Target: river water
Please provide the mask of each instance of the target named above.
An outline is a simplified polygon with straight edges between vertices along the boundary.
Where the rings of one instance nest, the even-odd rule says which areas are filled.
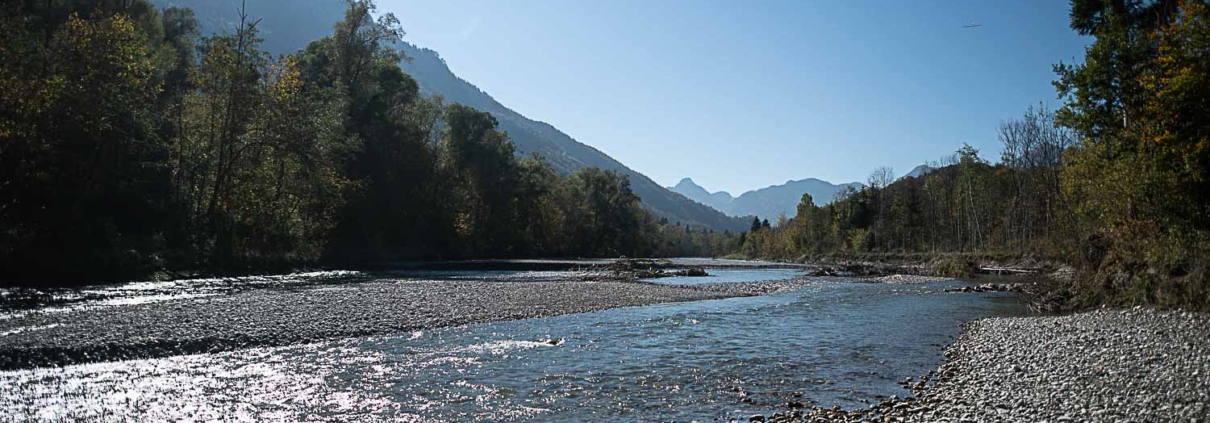
[[[832,277],[793,291],[764,296],[614,309],[599,312],[281,347],[0,373],[0,415],[19,420],[185,420],[494,421],[722,421],[784,410],[788,401],[824,406],[861,407],[884,396],[910,394],[895,381],[925,373],[943,363],[942,348],[958,335],[960,324],[980,317],[1027,314],[1026,307],[1009,294],[944,294],[943,289],[965,284],[957,281],[912,285],[854,283]],[[715,270],[718,280],[778,279],[795,270]]]

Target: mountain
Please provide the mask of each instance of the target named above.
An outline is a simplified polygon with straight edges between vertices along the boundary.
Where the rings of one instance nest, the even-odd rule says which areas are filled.
[[[403,69],[419,82],[423,93],[427,95],[440,94],[448,101],[458,102],[492,114],[499,121],[500,129],[505,130],[518,148],[518,154],[526,155],[535,152],[546,158],[558,172],[566,174],[589,165],[616,171],[629,176],[634,192],[641,197],[645,206],[659,216],[687,224],[704,226],[720,230],[743,230],[747,223],[726,216],[717,210],[706,207],[659,185],[646,176],[629,168],[593,147],[580,143],[548,123],[530,119],[506,107],[472,84],[454,75],[436,52],[405,43],[399,48],[413,60],[403,64]]]
[[[730,208],[731,203],[734,199],[730,193],[722,191],[711,193],[702,187],[698,185],[690,178],[684,178],[675,186],[669,189],[699,203],[704,204],[720,211],[725,211]]]
[[[442,95],[447,102],[457,102],[490,113],[498,120],[500,129],[506,131],[517,148],[518,155],[527,156],[534,152],[546,158],[555,170],[565,175],[587,166],[617,171],[629,177],[633,191],[641,198],[645,207],[657,216],[691,225],[721,230],[741,230],[747,228],[747,221],[730,217],[717,210],[696,202],[661,186],[645,176],[592,147],[579,142],[550,124],[528,118],[505,106],[477,87],[453,74],[437,52],[407,43],[402,43],[396,47],[412,59],[400,64],[417,81],[425,95]],[[335,23],[342,19],[345,9],[342,0],[247,0],[247,12],[253,19],[262,19],[260,25],[265,48],[275,55],[297,51],[311,41],[329,35]],[[207,32],[231,28],[242,0],[152,0],[159,6],[180,6],[192,8]]]
[[[859,189],[863,184],[853,183],[835,185],[825,181],[813,178],[795,181],[791,180],[783,184],[746,192],[735,198],[729,211],[731,215],[739,216],[744,215],[754,215],[772,221],[783,214],[792,218],[797,212],[797,207],[804,193],[810,194],[815,205],[824,205],[831,202],[835,194],[844,190],[851,186]]]
[[[731,216],[755,216],[773,221],[783,214],[788,217],[793,217],[797,212],[797,207],[804,193],[810,194],[814,203],[821,206],[831,202],[835,194],[851,187],[856,189],[864,186],[859,183],[834,184],[814,178],[787,182],[783,184],[746,192],[737,197],[733,197],[725,191],[711,193],[687,177],[670,189],[702,204],[710,206]]]
[[[917,166],[910,171],[902,177],[900,179],[911,177],[915,178],[922,176],[935,170],[935,169],[927,165],[921,165]]]

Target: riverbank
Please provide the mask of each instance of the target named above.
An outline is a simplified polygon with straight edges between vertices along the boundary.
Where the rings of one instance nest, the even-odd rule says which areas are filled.
[[[881,276],[897,274],[940,277],[968,278],[984,276],[1019,276],[1048,274],[1063,270],[1066,266],[1056,259],[1007,253],[834,253],[825,255],[803,256],[791,262],[810,266],[823,275],[864,276]]]
[[[945,350],[947,362],[929,376],[903,381],[917,396],[904,399],[893,398],[860,410],[820,409],[795,409],[769,417],[772,422],[836,421],[841,422],[870,420],[915,422],[1106,421],[1201,422],[1210,414],[1210,316],[1202,313],[1156,311],[1138,308],[1131,310],[1102,310],[1063,316],[982,319],[966,325],[960,338]]]
[[[233,276],[202,276],[191,274],[164,275],[160,278],[118,283],[81,284],[34,286],[0,287],[0,321],[25,312],[58,312],[71,309],[120,304],[167,301],[175,299],[234,294],[248,290],[267,289],[299,289],[321,285],[334,285],[386,279],[486,281],[493,282],[555,282],[560,281],[633,282],[639,280],[682,275],[691,276],[709,276],[705,269],[713,271],[803,270],[806,266],[756,261],[707,259],[701,258],[675,258],[670,259],[550,259],[492,260],[381,263],[361,270],[312,270],[273,274],[256,274]]]
[[[982,280],[986,286],[982,288],[972,288],[975,292],[1000,291],[999,287],[1021,294],[1035,311],[1050,313],[1077,311],[1088,306],[1073,303],[1069,289],[1076,277],[1075,269],[1056,258],[1015,253],[969,252],[965,253],[838,253],[800,257],[780,263],[807,267],[809,276],[831,276],[850,277],[864,282],[907,284],[932,282],[949,279]]]
[[[253,290],[227,295],[102,308],[84,308],[52,313],[28,313],[0,321],[0,369],[8,370],[21,368],[211,352],[258,346],[279,346],[327,339],[375,335],[470,324],[562,315],[622,307],[758,295],[810,283],[805,278],[784,281],[693,286],[674,286],[622,281],[538,281],[534,282],[389,280],[282,290]]]

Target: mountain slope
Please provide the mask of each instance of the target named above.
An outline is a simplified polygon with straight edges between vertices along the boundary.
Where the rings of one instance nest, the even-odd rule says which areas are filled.
[[[930,166],[921,164],[917,166],[899,179],[912,177],[917,178],[936,170]]]
[[[834,184],[814,178],[787,182],[783,184],[746,192],[735,198],[725,191],[710,193],[690,179],[686,178],[670,189],[698,202],[712,207],[732,216],[755,216],[773,221],[783,214],[788,217],[793,217],[797,211],[797,207],[804,193],[810,194],[814,203],[822,206],[832,201],[834,195],[850,187],[857,188],[863,187],[861,183]]]
[[[717,210],[725,212],[729,209],[734,198],[727,191],[722,191],[711,193],[702,187],[698,185],[690,178],[684,178],[675,186],[669,189],[699,203],[709,206]]]
[[[629,177],[634,192],[642,199],[644,206],[658,216],[690,225],[708,227],[717,230],[743,230],[748,224],[669,190],[596,149],[578,142],[550,124],[530,119],[506,107],[472,84],[454,75],[436,52],[406,43],[396,46],[413,59],[400,65],[417,81],[425,95],[441,94],[449,102],[457,102],[491,113],[516,146],[519,155],[540,154],[561,174],[568,174],[589,165],[616,171]],[[253,19],[260,19],[265,48],[275,55],[297,51],[311,41],[329,35],[334,24],[343,18],[344,6],[341,0],[247,0],[247,12]],[[231,27],[242,0],[152,0],[159,6],[180,6],[192,8],[207,31],[224,30]]]
[[[454,75],[436,52],[405,43],[399,48],[413,59],[402,67],[419,82],[423,93],[443,95],[447,101],[462,103],[490,113],[498,120],[501,129],[507,131],[521,154],[538,153],[547,159],[558,172],[566,174],[588,165],[616,171],[629,176],[634,191],[642,198],[644,205],[659,216],[684,223],[705,226],[720,230],[741,230],[746,227],[742,221],[728,217],[717,210],[704,206],[659,185],[646,176],[629,168],[593,147],[578,142],[548,123],[532,120],[504,106],[472,84]]]
[[[797,207],[804,193],[810,194],[815,205],[824,205],[831,202],[835,194],[842,191],[851,186],[855,188],[861,187],[861,183],[835,184],[813,178],[788,182],[782,185],[777,185],[746,192],[736,198],[732,203],[730,210],[731,215],[754,215],[772,221],[783,214],[788,217],[793,217],[797,212]]]

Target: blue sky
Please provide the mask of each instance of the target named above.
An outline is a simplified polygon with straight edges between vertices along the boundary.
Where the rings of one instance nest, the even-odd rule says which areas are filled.
[[[380,10],[393,12],[401,19],[409,42],[438,51],[456,74],[480,87],[502,103],[531,118],[551,123],[581,142],[597,148],[666,186],[689,176],[708,189],[740,192],[810,176],[834,182],[863,181],[876,166],[890,166],[901,175],[916,165],[953,152],[965,141],[980,149],[986,158],[998,158],[996,127],[1002,120],[1018,116],[1033,103],[1059,107],[1052,84],[1054,63],[1078,59],[1089,41],[1067,28],[1068,2],[1057,0],[850,1],[580,0],[378,0]],[[969,23],[983,24],[977,29],[962,28]]]

